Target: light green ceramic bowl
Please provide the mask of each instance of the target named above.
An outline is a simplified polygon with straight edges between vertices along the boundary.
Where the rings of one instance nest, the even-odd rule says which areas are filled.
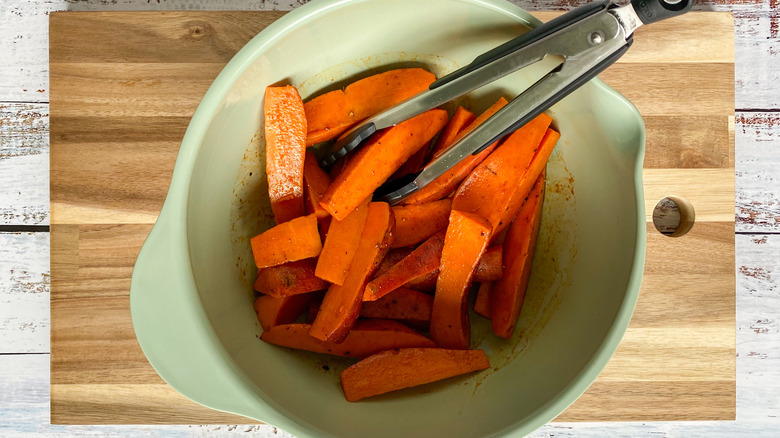
[[[435,437],[521,436],[550,421],[585,391],[613,354],[629,322],[637,297],[644,265],[645,229],[641,181],[645,125],[631,103],[595,79],[549,110],[562,136],[548,167],[548,183],[539,244],[527,298],[514,336],[509,342],[493,337],[486,321],[473,315],[473,347],[487,351],[492,367],[487,371],[353,403],[345,402],[337,375],[353,361],[285,349],[260,342],[261,330],[253,312],[251,283],[255,274],[248,239],[272,225],[266,192],[261,115],[264,89],[268,84],[291,83],[299,88],[304,99],[324,89],[332,89],[362,75],[395,66],[424,65],[439,76],[466,64],[479,54],[527,30],[540,22],[524,11],[502,0],[317,0],[286,15],[251,40],[222,71],[198,107],[183,140],[165,205],[135,264],[131,288],[132,319],[140,345],[155,370],[178,392],[205,406],[261,420],[301,437]],[[499,95],[514,96],[543,72],[544,65],[523,70],[468,96],[463,102],[478,111],[486,107]]]

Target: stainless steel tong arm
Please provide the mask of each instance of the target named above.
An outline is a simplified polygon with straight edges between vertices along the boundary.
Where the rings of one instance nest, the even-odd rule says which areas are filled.
[[[420,172],[388,183],[375,192],[375,198],[395,204],[439,177],[469,155],[476,154],[505,135],[517,129],[604,70],[627,51],[633,40],[633,33],[639,26],[684,13],[692,7],[694,0],[634,0],[625,6],[615,6],[608,0],[600,0],[579,7],[481,55],[468,65],[447,75],[432,83],[428,89],[361,123],[347,132],[341,139],[318,157],[322,166],[329,166],[379,129],[387,128],[445,103],[552,55],[560,57],[564,60],[491,117],[451,146]]]
[[[566,28],[536,41],[516,51],[511,55],[497,59],[478,70],[472,71],[439,88],[434,88],[430,93],[446,88],[452,94],[462,95],[461,90],[474,86],[469,91],[543,59],[550,54],[563,57],[563,62],[516,97],[507,105],[446,150],[411,181],[404,181],[400,187],[387,187],[388,191],[379,194],[382,200],[395,204],[442,175],[470,154],[476,154],[505,135],[525,124],[583,83],[594,77],[626,51],[630,44],[633,31],[641,23],[638,19],[628,30],[611,10],[605,9],[571,24]],[[381,126],[386,122],[384,113],[374,122]],[[629,9],[629,16],[633,9],[631,4],[614,9]],[[411,105],[397,107],[399,111],[409,110]],[[419,99],[410,103],[419,104],[427,99]],[[445,102],[454,98],[447,95]]]

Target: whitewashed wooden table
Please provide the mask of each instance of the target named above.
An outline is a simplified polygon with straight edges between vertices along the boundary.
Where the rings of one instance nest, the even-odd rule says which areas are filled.
[[[0,437],[33,436],[290,436],[270,426],[213,425],[171,426],[51,426],[49,419],[49,322],[48,33],[48,13],[59,10],[161,10],[184,9],[207,10],[290,10],[307,1],[223,0],[0,0]],[[735,113],[736,185],[735,214],[736,218],[737,326],[737,421],[720,422],[580,423],[552,423],[535,432],[534,436],[576,437],[587,436],[780,436],[780,224],[780,0],[711,0],[698,3],[696,9],[730,11],[735,15],[736,91]],[[570,9],[586,0],[514,0],[526,10]]]

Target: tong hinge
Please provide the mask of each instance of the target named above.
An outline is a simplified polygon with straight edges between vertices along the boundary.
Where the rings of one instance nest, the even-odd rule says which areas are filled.
[[[608,13],[612,14],[616,19],[621,27],[626,38],[630,38],[635,30],[643,24],[632,4],[630,3],[623,6],[612,6],[608,9]]]

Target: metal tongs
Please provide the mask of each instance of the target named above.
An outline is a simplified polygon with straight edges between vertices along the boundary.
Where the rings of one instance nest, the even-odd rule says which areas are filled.
[[[682,14],[691,9],[695,0],[634,0],[629,4],[618,6],[607,0],[601,0],[581,6],[479,56],[470,64],[433,82],[428,89],[362,122],[343,135],[320,159],[320,164],[327,167],[353,149],[379,129],[387,128],[443,104],[522,68],[540,61],[548,55],[559,55],[565,60],[520,94],[494,115],[455,143],[418,173],[386,183],[376,191],[374,198],[395,204],[433,181],[470,154],[476,154],[500,138],[522,126],[611,65],[627,51],[633,41],[633,33],[639,26]]]

